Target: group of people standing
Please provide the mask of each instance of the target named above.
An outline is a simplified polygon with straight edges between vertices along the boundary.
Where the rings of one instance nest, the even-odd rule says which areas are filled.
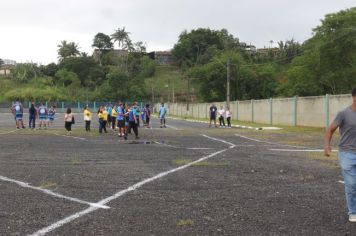
[[[40,129],[43,127],[45,129],[51,125],[52,125],[55,118],[56,111],[56,107],[52,106],[49,108],[42,103],[40,103],[40,106],[36,107],[35,102],[32,102],[29,109],[29,128],[34,129],[36,128],[36,121],[38,118],[39,122],[38,124]],[[20,101],[16,101],[11,107],[11,111],[14,116],[14,117],[16,124],[16,128],[18,129],[22,128],[24,129],[25,128],[23,120],[23,117],[24,111],[22,103]]]
[[[226,127],[225,122],[225,118],[226,116],[227,124],[227,128],[231,128],[231,113],[229,108],[228,106],[226,111],[222,105],[219,111],[215,105],[213,103],[209,110],[209,114],[210,120],[209,127],[210,129],[213,122],[214,124],[214,126],[217,127],[216,119],[218,115],[219,123],[219,127],[222,128],[222,127],[225,128]]]
[[[146,104],[143,108],[139,107],[136,101],[132,105],[119,102],[118,105],[112,105],[100,106],[96,113],[97,115],[99,126],[99,134],[108,133],[107,129],[111,129],[126,140],[129,133],[130,135],[132,130],[137,140],[138,138],[138,129],[140,126],[140,120],[142,120],[144,127],[150,128],[151,114],[150,104]],[[43,126],[45,130],[53,124],[55,118],[56,110],[55,106],[48,107],[42,103],[37,107],[34,101],[32,102],[29,109],[29,126],[32,130],[36,128],[36,120],[40,120],[37,123],[40,130]],[[25,128],[23,120],[24,109],[22,103],[17,101],[12,104],[11,110],[15,120],[17,129]],[[75,124],[75,118],[71,108],[67,108],[64,117],[65,129],[67,130],[67,134],[70,135],[72,130],[72,125]],[[90,132],[91,128],[92,114],[89,107],[85,105],[83,112],[86,132]],[[159,110],[160,128],[166,128],[166,117],[167,111],[162,102]]]
[[[118,136],[122,137],[126,140],[129,134],[131,134],[132,129],[137,140],[139,138],[138,133],[138,127],[140,127],[140,119],[143,121],[144,127],[150,128],[150,122],[151,116],[150,105],[148,104],[141,110],[136,101],[131,105],[120,102],[118,105],[114,105],[100,106],[96,114],[97,114],[99,125],[99,133],[108,133],[107,128],[111,129],[115,132],[117,131]],[[85,130],[89,132],[91,126],[92,114],[88,106],[86,106],[83,112],[85,124]]]

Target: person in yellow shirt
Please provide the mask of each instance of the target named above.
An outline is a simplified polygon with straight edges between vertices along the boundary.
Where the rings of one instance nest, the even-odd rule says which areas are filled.
[[[116,111],[117,107],[115,106],[113,106],[112,111],[112,124],[111,122],[112,126],[112,129],[115,130],[116,125],[117,113],[117,109]]]
[[[89,108],[87,107],[89,106],[85,106],[84,109],[83,113],[84,117],[85,125],[85,129],[88,133],[90,131],[90,127],[92,118],[92,114]]]
[[[99,133],[102,133],[103,129],[105,133],[107,133],[106,126],[108,119],[108,113],[104,107],[102,105],[99,109],[98,114],[97,113],[99,120]]]

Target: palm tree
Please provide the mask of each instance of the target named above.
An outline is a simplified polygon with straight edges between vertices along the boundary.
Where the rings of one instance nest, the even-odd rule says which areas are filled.
[[[69,42],[69,43],[65,40],[63,40],[58,46],[57,44],[58,50],[58,56],[59,60],[62,60],[69,57],[74,57],[78,55],[80,55],[79,47],[76,43],[72,42]]]
[[[70,42],[68,46],[69,46],[69,57],[73,57],[72,56],[74,57],[80,55],[79,47],[78,44],[74,43],[75,42]]]
[[[121,28],[123,29],[118,28],[111,36],[111,38],[113,41],[118,43],[118,47],[123,49],[127,46],[127,42],[130,41],[129,38],[129,36],[130,32],[127,32],[125,29],[125,27]]]
[[[130,32],[125,31],[125,27],[121,28],[123,29],[118,28],[111,36],[111,38],[113,41],[118,43],[118,47],[122,49],[122,50],[126,50],[130,52],[134,50],[134,47],[132,42],[129,36]],[[125,59],[125,68],[127,74],[128,72],[128,52]]]

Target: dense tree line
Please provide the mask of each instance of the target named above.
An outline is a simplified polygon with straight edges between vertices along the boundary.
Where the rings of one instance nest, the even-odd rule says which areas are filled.
[[[221,101],[226,100],[226,86],[227,68],[229,64],[231,81],[231,100],[260,99],[274,97],[323,95],[327,93],[332,94],[349,93],[350,89],[356,86],[356,7],[327,15],[313,31],[312,37],[301,44],[293,39],[278,42],[278,53],[270,49],[267,54],[254,53],[245,49],[246,45],[242,43],[225,29],[217,30],[202,28],[182,32],[172,51],[175,62],[187,83],[187,95],[194,93],[200,102]],[[145,85],[155,73],[156,66],[153,60],[149,59],[146,53],[146,45],[142,42],[132,42],[129,32],[124,28],[119,28],[109,35],[99,32],[94,37],[92,45],[94,52],[93,57],[80,51],[80,47],[75,42],[61,41],[58,47],[58,64],[53,63],[46,65],[38,65],[30,63],[19,64],[11,70],[12,77],[7,80],[0,80],[0,99],[13,99],[21,94],[23,100],[35,99],[54,100],[116,100],[120,99],[131,100],[143,100],[150,99],[154,88],[145,88]],[[190,100],[190,96],[183,96],[185,100]],[[154,95],[159,98],[159,93]],[[114,46],[119,49],[115,51]],[[161,83],[166,86],[166,82]]]
[[[349,93],[350,89],[356,86],[356,7],[336,13],[327,15],[313,31],[313,37],[301,44],[292,39],[278,42],[279,54],[274,54],[270,49],[268,55],[264,55],[249,52],[244,49],[245,45],[225,30],[196,29],[189,32],[184,31],[180,36],[173,50],[173,54],[178,64],[185,73],[199,89],[198,95],[202,101],[223,101],[226,97],[226,87],[227,65],[229,61],[231,73],[231,99],[260,99],[278,96],[279,97],[299,95],[304,96],[330,94]]]
[[[32,63],[22,63],[17,65],[12,70],[10,80],[18,85],[11,89],[4,92],[3,99],[12,100],[18,98],[25,100],[42,100],[53,101],[60,100],[71,101],[86,100],[107,101],[130,100],[144,100],[147,96],[144,86],[144,79],[153,75],[155,68],[155,63],[145,55],[146,48],[142,42],[132,43],[128,32],[123,28],[115,31],[111,36],[100,33],[95,35],[92,46],[95,50],[96,56],[89,56],[85,53],[80,52],[79,46],[73,42],[61,41],[58,47],[58,64],[53,63],[46,65],[39,65]],[[114,43],[117,43],[120,49],[127,53],[119,54],[114,51]]]

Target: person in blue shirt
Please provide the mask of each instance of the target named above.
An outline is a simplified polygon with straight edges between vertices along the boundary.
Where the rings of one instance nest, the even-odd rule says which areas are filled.
[[[159,111],[160,124],[160,128],[166,128],[166,115],[167,111],[165,107],[164,108],[164,103],[162,103]]]
[[[118,135],[119,137],[123,137],[125,134],[125,114],[123,102],[122,104],[121,102],[117,108],[116,107],[117,117],[116,116],[117,121]]]
[[[135,136],[136,139],[140,138],[138,136],[138,121],[136,115],[137,109],[136,111],[137,103],[135,102],[129,111],[129,128],[130,130],[133,129]]]
[[[39,122],[40,120],[39,125],[40,130],[42,127],[43,126],[46,130],[46,126],[48,114],[48,110],[46,106],[42,103],[41,104],[39,108],[38,107]]]

